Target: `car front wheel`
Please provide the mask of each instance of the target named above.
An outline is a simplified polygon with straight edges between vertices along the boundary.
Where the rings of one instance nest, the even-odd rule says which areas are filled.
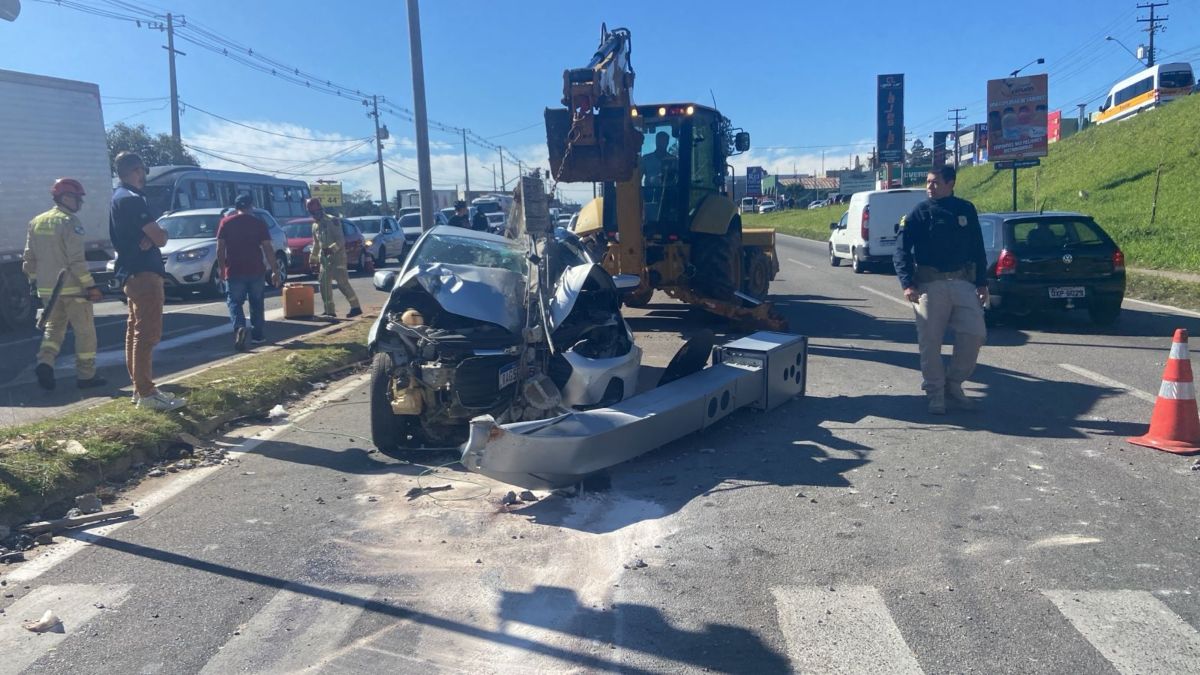
[[[391,408],[392,374],[392,358],[386,353],[380,352],[375,354],[372,363],[370,389],[370,405],[369,412],[372,441],[380,452],[388,456],[397,457],[401,455],[408,444],[409,431],[415,422],[415,417],[404,415],[396,415]]]

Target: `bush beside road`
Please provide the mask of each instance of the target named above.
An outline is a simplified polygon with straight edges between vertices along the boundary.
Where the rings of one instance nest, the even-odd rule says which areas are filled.
[[[364,317],[290,342],[275,350],[244,357],[188,377],[168,389],[189,399],[188,406],[173,414],[137,409],[125,398],[50,419],[0,430],[0,524],[9,524],[94,488],[108,477],[123,474],[134,464],[153,462],[163,457],[185,432],[203,436],[236,419],[262,414],[287,398],[307,390],[308,383],[365,360],[370,318]]]

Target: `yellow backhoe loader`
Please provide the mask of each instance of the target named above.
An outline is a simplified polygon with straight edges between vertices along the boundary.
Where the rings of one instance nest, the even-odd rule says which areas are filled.
[[[749,134],[736,128],[716,109],[693,103],[633,104],[631,96],[634,81],[629,30],[601,28],[601,45],[587,66],[564,71],[564,108],[546,109],[545,116],[551,173],[556,182],[589,182],[603,184],[603,195],[583,207],[574,225],[576,234],[597,244],[606,269],[613,274],[633,274],[641,277],[641,285],[625,297],[625,304],[636,307],[646,305],[657,288],[677,299],[751,327],[786,331],[786,322],[766,301],[769,285],[779,271],[773,229],[744,229],[732,199],[725,194],[729,157],[749,150]]]

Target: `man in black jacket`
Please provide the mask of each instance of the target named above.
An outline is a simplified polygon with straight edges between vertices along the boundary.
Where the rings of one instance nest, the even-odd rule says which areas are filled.
[[[956,173],[952,166],[934,168],[927,176],[927,199],[901,219],[894,257],[894,263],[905,299],[914,305],[924,389],[927,395],[929,413],[945,415],[947,400],[956,407],[971,410],[976,403],[963,392],[962,384],[974,371],[979,351],[986,339],[984,308],[989,300],[986,278],[987,263],[978,216],[974,205],[953,195]],[[948,370],[943,365],[941,353],[943,337],[948,326],[954,329],[955,343]]]

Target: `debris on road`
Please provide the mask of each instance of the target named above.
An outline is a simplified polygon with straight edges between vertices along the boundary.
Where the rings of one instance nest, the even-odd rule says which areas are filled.
[[[103,510],[103,506],[99,497],[93,493],[76,496],[74,501],[77,508],[84,514],[90,514],[97,513]]]
[[[405,495],[408,500],[413,500],[431,493],[445,491],[453,489],[452,485],[447,484],[447,485],[423,487],[415,487],[410,489]]]
[[[64,518],[27,524],[20,527],[19,531],[25,534],[34,535],[46,532],[52,532],[101,521],[127,517],[134,515],[134,508],[125,508],[84,515],[72,518]]]
[[[268,413],[268,419],[275,420],[286,418],[288,414],[282,404],[276,404]]]
[[[624,569],[642,569],[648,567],[648,565],[645,561],[640,558],[637,558],[629,563],[623,565]]]
[[[1200,459],[1197,459],[1193,465],[1191,466],[1191,470],[1194,471],[1200,471]]]
[[[538,501],[538,497],[531,491],[525,490],[518,495],[520,500],[524,502],[534,502]]]
[[[20,562],[24,562],[25,558],[22,551],[10,551],[0,553],[0,563],[8,564]]]
[[[509,490],[504,496],[501,501],[502,504],[506,506],[518,504],[519,500],[515,492]]]
[[[147,476],[154,477],[161,477],[166,475],[166,473],[163,469],[155,468],[148,472]]]
[[[61,619],[51,610],[47,610],[39,620],[35,621],[26,621],[22,625],[26,630],[37,633],[52,632],[62,633],[65,632]]]

